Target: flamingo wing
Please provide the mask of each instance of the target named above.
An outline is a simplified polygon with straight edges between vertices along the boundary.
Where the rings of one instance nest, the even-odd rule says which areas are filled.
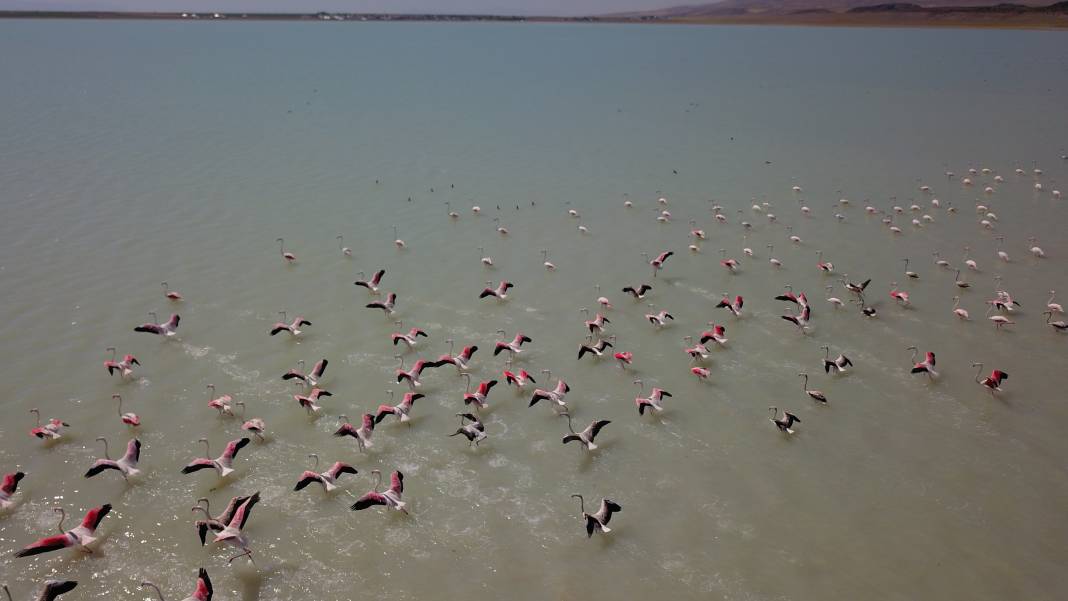
[[[188,474],[205,469],[216,469],[216,464],[214,460],[207,458],[198,458],[193,461],[182,468],[181,473],[184,474]]]
[[[390,490],[398,494],[403,493],[403,483],[404,477],[403,473],[398,470],[391,473],[391,485]]]
[[[47,580],[45,586],[40,598],[41,601],[53,601],[61,595],[71,591],[78,586],[78,582],[74,581],[67,581]]]
[[[61,534],[43,538],[22,549],[15,554],[16,557],[28,557],[62,549],[73,545],[73,540],[68,534]]]
[[[377,505],[388,505],[385,496],[380,493],[372,491],[365,494],[358,499],[350,508],[351,510],[356,511],[362,510]]]
[[[3,477],[2,487],[0,487],[0,491],[8,495],[13,495],[16,491],[19,483],[26,475],[22,472],[17,472],[8,474]]]
[[[227,527],[234,528],[235,526],[238,530],[242,529],[250,516],[252,508],[259,502],[260,498],[259,491],[241,503]]]
[[[213,594],[213,587],[206,569],[202,567],[199,570],[197,582],[192,597],[198,601],[211,601]]]
[[[146,323],[136,327],[135,326],[134,331],[137,332],[151,333],[153,334],[160,335],[164,334],[162,327],[156,324],[150,323]]]
[[[91,509],[84,518],[81,525],[91,531],[95,531],[99,524],[112,509],[112,504],[105,504],[101,506]]]

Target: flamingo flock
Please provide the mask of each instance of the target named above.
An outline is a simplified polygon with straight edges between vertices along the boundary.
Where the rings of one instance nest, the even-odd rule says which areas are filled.
[[[383,348],[398,347],[407,354],[392,355],[399,361],[390,380],[397,384],[405,383],[410,389],[397,401],[392,390],[387,390],[389,401],[372,410],[353,414],[360,418],[353,424],[346,415],[338,412],[334,437],[355,439],[355,452],[370,453],[374,445],[375,428],[392,415],[384,436],[399,436],[422,427],[421,418],[415,419],[416,402],[438,392],[442,379],[452,378],[450,369],[439,374],[431,371],[450,364],[466,385],[461,396],[451,401],[459,411],[452,415],[459,420],[454,431],[441,433],[442,438],[462,436],[468,443],[466,448],[458,444],[454,452],[479,453],[492,446],[505,430],[486,416],[510,403],[501,397],[513,393],[530,407],[543,403],[551,408],[553,416],[566,418],[568,433],[560,440],[564,446],[575,441],[584,453],[613,453],[626,451],[598,441],[606,437],[610,440],[622,437],[612,432],[620,426],[605,430],[614,420],[592,418],[582,430],[575,431],[574,415],[588,402],[588,390],[577,391],[569,404],[568,397],[573,389],[561,378],[553,379],[549,368],[538,371],[540,382],[525,368],[545,359],[533,337],[517,331],[509,338],[503,328],[495,331],[502,338],[494,341],[492,355],[476,361],[475,355],[480,347],[474,341],[464,346],[459,354],[454,354],[454,340],[445,338],[450,350],[434,359],[415,358],[410,368],[405,368],[406,358],[428,347],[442,344],[441,331],[435,326],[413,326],[405,329],[402,319],[390,319],[398,330],[388,334],[389,344],[382,342]],[[723,293],[719,302],[696,300],[690,305],[671,312],[646,300],[657,300],[662,288],[673,286],[672,267],[679,261],[700,260],[700,243],[715,236],[714,230],[700,229],[698,219],[690,219],[689,235],[679,241],[695,252],[667,262],[676,254],[672,249],[663,250],[654,257],[642,252],[641,257],[652,272],[649,276],[658,282],[656,291],[651,283],[640,281],[614,289],[630,295],[638,306],[645,304],[650,311],[643,314],[649,336],[657,336],[660,330],[675,327],[676,316],[709,315],[716,309],[725,309],[732,317],[732,333],[756,326],[753,322],[767,322],[767,309],[773,300],[787,303],[786,312],[778,316],[796,327],[799,348],[812,347],[809,335],[823,317],[818,316],[805,293],[788,283],[782,284],[783,292],[771,298],[757,300],[743,315],[744,295]],[[620,368],[610,368],[614,378],[622,371],[629,379],[628,370],[640,370],[641,362],[635,368],[635,358],[642,356],[646,346],[637,340],[629,341],[634,351],[625,351],[615,348],[623,337],[611,332],[619,322],[640,320],[635,314],[614,313],[611,299],[601,295],[601,285],[597,284],[597,301],[602,310],[590,318],[590,311],[582,307],[583,320],[574,324],[575,334],[581,338],[574,368],[596,370],[601,358],[612,357]],[[202,545],[209,544],[208,533],[214,534],[209,542],[226,544],[234,548],[236,554],[228,558],[227,565],[243,557],[254,565],[253,537],[255,530],[250,521],[254,507],[261,501],[260,492],[233,497],[225,511],[216,518],[211,516],[208,498],[199,498],[191,511],[203,513],[204,519],[195,521],[194,525]],[[69,530],[63,530],[67,510],[59,505],[53,508],[60,516],[56,534],[44,536],[14,552],[17,558],[29,557],[70,548],[89,553],[102,542],[97,530],[112,510],[110,503],[91,508],[80,524]],[[714,386],[720,374],[717,364],[717,353],[737,353],[726,337],[727,325],[705,320],[710,329],[683,335],[685,353],[689,356],[689,363],[679,357],[677,373],[688,373],[704,385]],[[880,314],[866,296],[871,279],[855,282],[824,258],[824,252],[819,249],[816,253],[815,273],[823,277],[820,287],[826,290],[831,313],[844,315],[850,304],[856,304],[862,317],[872,320],[880,320]],[[304,409],[311,423],[324,412],[323,399],[334,395],[322,387],[329,361],[324,357],[306,372],[303,359],[297,362],[298,367],[284,373],[281,378],[300,389],[293,397],[297,402],[296,410]],[[215,473],[212,480],[222,487],[241,468],[235,463],[239,454],[252,443],[251,438],[244,436],[229,440],[220,456],[212,456],[209,438],[198,438],[205,447],[203,456],[195,457],[182,467],[175,466],[175,471],[187,475],[203,471]],[[959,327],[966,327],[971,315],[961,305],[966,296],[975,294],[970,283],[961,278],[962,271],[980,274],[979,264],[972,256],[972,245],[967,245],[959,266],[941,257],[941,251],[933,254],[940,273],[954,273],[953,278],[937,285],[954,302],[951,314]],[[125,453],[117,459],[111,459],[107,438],[102,436],[95,439],[103,444],[103,457],[94,458],[84,475],[85,479],[118,474],[128,486],[148,486],[139,482],[141,453],[144,449],[141,439],[135,436],[127,442]],[[343,458],[333,462],[327,470],[319,471],[319,454],[313,452],[306,455],[314,460],[314,466],[299,474],[291,491],[299,492],[316,483],[327,497],[342,492],[349,494],[345,483],[361,474],[360,470]],[[407,501],[402,500],[405,475],[399,470],[392,470],[388,489],[381,490],[382,471],[375,469],[369,471],[374,481],[372,489],[358,498],[349,508],[353,511],[362,511],[378,506],[408,515]],[[234,407],[240,407],[240,430],[257,438],[258,444],[241,456],[260,453],[268,442],[266,421],[257,417],[245,418],[245,401],[235,401],[230,394],[216,396],[215,387],[209,383],[207,407],[216,411],[220,424],[235,416]],[[633,401],[639,415],[635,419],[644,424],[656,423],[659,415],[685,411],[692,399],[680,398],[677,402],[669,391],[654,385],[646,396],[644,378],[634,378],[631,382],[641,389]],[[372,299],[364,307],[382,310],[388,318],[397,313],[408,314],[414,309],[398,307],[398,294],[382,288],[386,269],[379,269],[368,279],[362,271],[354,284],[365,289]],[[988,300],[988,319],[996,332],[1019,322],[1007,315],[1022,313],[1022,304],[1001,284],[1000,276],[995,279],[994,296]],[[817,346],[824,351],[822,358],[812,348],[811,360],[824,368],[824,373],[813,372],[818,378],[860,377],[867,366],[861,363],[859,368],[843,351],[832,353],[829,343]],[[740,261],[727,255],[727,249],[721,249],[720,265],[727,270],[732,286],[745,290],[747,278],[754,277],[759,265],[748,263],[755,256],[748,239],[751,224],[742,220],[741,225],[746,231]],[[622,511],[622,505],[603,496],[595,512],[587,512],[583,495],[574,492],[570,496],[580,500],[580,517],[589,538],[595,533],[607,535],[613,532],[609,525],[614,515]],[[826,393],[810,387],[810,373],[800,370],[795,377],[802,378],[801,395],[795,390],[768,390],[766,395],[778,404],[797,403],[806,398],[828,408],[819,411],[839,410],[837,402],[832,406]],[[894,368],[903,373],[922,374],[931,384],[939,378],[935,350],[921,350],[918,344],[906,348],[912,355],[907,363],[902,356]],[[500,305],[500,312],[515,312],[507,302],[515,296],[527,294],[528,289],[502,278],[495,286],[491,280],[477,295],[469,290],[473,305],[481,299],[492,298],[499,302],[481,306]],[[805,435],[799,410],[773,406],[768,407],[771,421],[784,440],[803,440]],[[143,367],[134,354],[126,354],[118,361],[116,347],[106,347],[111,356],[103,363],[109,376],[118,375],[117,384],[137,380],[139,373],[155,366]],[[974,381],[994,397],[1011,395],[1007,372],[998,367],[985,374],[984,362],[975,361],[970,364],[976,371]],[[58,417],[42,421],[40,411],[32,409],[37,421],[29,433],[47,444],[57,444],[72,426]],[[19,485],[28,475],[21,470],[5,474],[0,492],[0,512],[19,511]],[[177,312],[161,324],[153,311],[151,321],[135,327],[133,331],[154,334],[166,340],[178,337],[181,318]],[[278,311],[281,318],[267,330],[271,338],[285,331],[289,338],[299,339],[312,322],[301,315],[289,320],[286,311]],[[480,368],[479,362],[502,361],[501,354],[507,358],[499,374],[505,385],[498,389],[491,406],[490,396],[499,380],[494,378],[472,380],[472,373]],[[922,311],[922,303],[896,282],[888,282],[890,300],[902,310]],[[1044,313],[1046,323],[1056,333],[1068,330],[1068,324],[1052,318],[1065,312],[1055,301],[1055,292],[1050,290]],[[905,214],[907,207],[895,205],[884,211],[868,205],[866,212],[869,216],[884,215],[881,222],[897,235],[907,235],[894,225],[894,215]],[[209,601],[214,593],[206,568],[200,568],[190,600]],[[120,420],[133,433],[143,426],[138,414],[123,411],[123,395],[114,394]],[[1022,261],[1009,259],[1006,237],[998,235],[993,254],[999,267],[1017,266]],[[910,259],[904,257],[904,283],[916,286],[936,281],[931,274],[923,275],[909,269]],[[68,581],[47,581],[43,598],[52,599],[74,588],[78,584]],[[785,260],[773,256],[774,243],[762,246],[768,249],[769,277],[778,278],[786,269]],[[798,201],[802,218],[814,220],[820,211],[803,202],[803,188],[795,185],[791,190]],[[978,205],[982,230],[997,228],[998,218],[986,205]],[[197,305],[163,283],[164,297],[176,307]],[[295,254],[286,250],[285,239],[278,237],[278,251],[291,270],[300,271]],[[672,214],[664,208],[668,201],[662,197],[657,200],[656,222],[670,228]],[[568,263],[549,263],[547,249],[540,249],[541,263],[550,274],[567,269]],[[718,205],[712,208],[713,227],[729,227],[730,221]],[[1026,248],[1033,259],[1043,259],[1048,256],[1032,236]],[[765,216],[770,223],[777,223],[768,203],[753,205],[753,212]],[[400,256],[413,251],[399,236],[394,225],[394,243]],[[483,247],[476,247],[483,267],[501,268],[485,252]],[[837,221],[844,221],[851,205],[843,198],[834,216]],[[913,225],[920,227],[934,227],[937,219],[927,214],[924,219],[915,219]],[[344,245],[343,236],[337,236],[338,248],[344,257],[353,257],[356,251]],[[500,225],[500,217],[493,219],[496,231],[504,241],[510,239],[510,231]],[[803,246],[804,242],[787,226],[786,239],[795,245]],[[417,406],[420,415],[432,413],[436,408],[424,401]],[[152,589],[160,599],[164,598],[162,590],[146,579],[141,586]],[[840,284],[849,302],[833,296],[836,283]],[[462,218],[447,205],[447,219],[454,221]],[[806,416],[805,427],[821,419],[817,413],[815,417]],[[997,180],[985,189],[988,196],[995,194]],[[642,266],[633,258],[633,273],[643,272]],[[579,225],[580,233],[594,236],[586,226]],[[572,209],[567,214],[580,221],[578,210]],[[907,210],[916,212],[924,210],[915,203]],[[945,367],[950,372],[958,371],[959,363]],[[628,198],[625,209],[633,208],[636,204]],[[284,437],[284,433],[272,432],[271,438]],[[482,209],[474,207],[471,213],[477,217]],[[566,501],[567,491],[559,491],[562,501]],[[423,378],[429,378],[433,383],[424,387]],[[613,497],[627,491],[610,491]],[[896,307],[885,313],[898,314]],[[406,428],[399,428],[392,423],[405,424]],[[1007,335],[990,332],[991,337]],[[782,366],[768,366],[768,370],[778,369]],[[380,327],[369,322],[367,328]],[[932,199],[932,207],[941,208]],[[665,407],[668,397],[674,400]],[[956,213],[947,209],[944,214]]]

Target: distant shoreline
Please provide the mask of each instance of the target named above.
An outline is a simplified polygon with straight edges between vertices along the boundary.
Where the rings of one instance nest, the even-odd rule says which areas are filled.
[[[157,20],[199,21],[350,22],[484,22],[529,23],[749,25],[754,26],[821,26],[844,27],[1021,29],[1068,30],[1068,13],[1042,12],[980,12],[932,11],[900,12],[893,11],[851,12],[812,12],[792,14],[757,14],[687,17],[657,16],[610,16],[566,17],[489,15],[401,14],[363,13],[208,13],[97,11],[0,11],[0,19],[45,20]]]

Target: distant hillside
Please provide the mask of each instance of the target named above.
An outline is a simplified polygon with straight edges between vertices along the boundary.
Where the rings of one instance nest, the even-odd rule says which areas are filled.
[[[612,16],[674,18],[691,18],[754,15],[786,15],[830,12],[834,13],[857,12],[923,12],[933,8],[938,11],[962,8],[984,8],[989,10],[993,7],[1011,8],[1005,0],[923,0],[905,3],[894,3],[883,0],[723,0],[718,2],[690,5],[684,5],[654,10],[624,13]],[[1024,7],[1042,7],[1050,4],[1050,0],[1012,0],[1011,4]]]

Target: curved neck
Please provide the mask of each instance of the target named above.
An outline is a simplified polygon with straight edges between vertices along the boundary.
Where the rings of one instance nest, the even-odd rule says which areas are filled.
[[[976,382],[981,382],[981,376],[983,369],[983,364],[980,363],[976,365],[978,367],[975,378]]]
[[[141,583],[141,587],[149,587],[154,589],[160,601],[165,601],[161,591],[158,586],[152,583],[148,582]]]
[[[64,533],[63,526],[66,516],[64,508],[57,508],[56,511],[60,514],[60,518],[57,525],[57,529],[60,533]]]

